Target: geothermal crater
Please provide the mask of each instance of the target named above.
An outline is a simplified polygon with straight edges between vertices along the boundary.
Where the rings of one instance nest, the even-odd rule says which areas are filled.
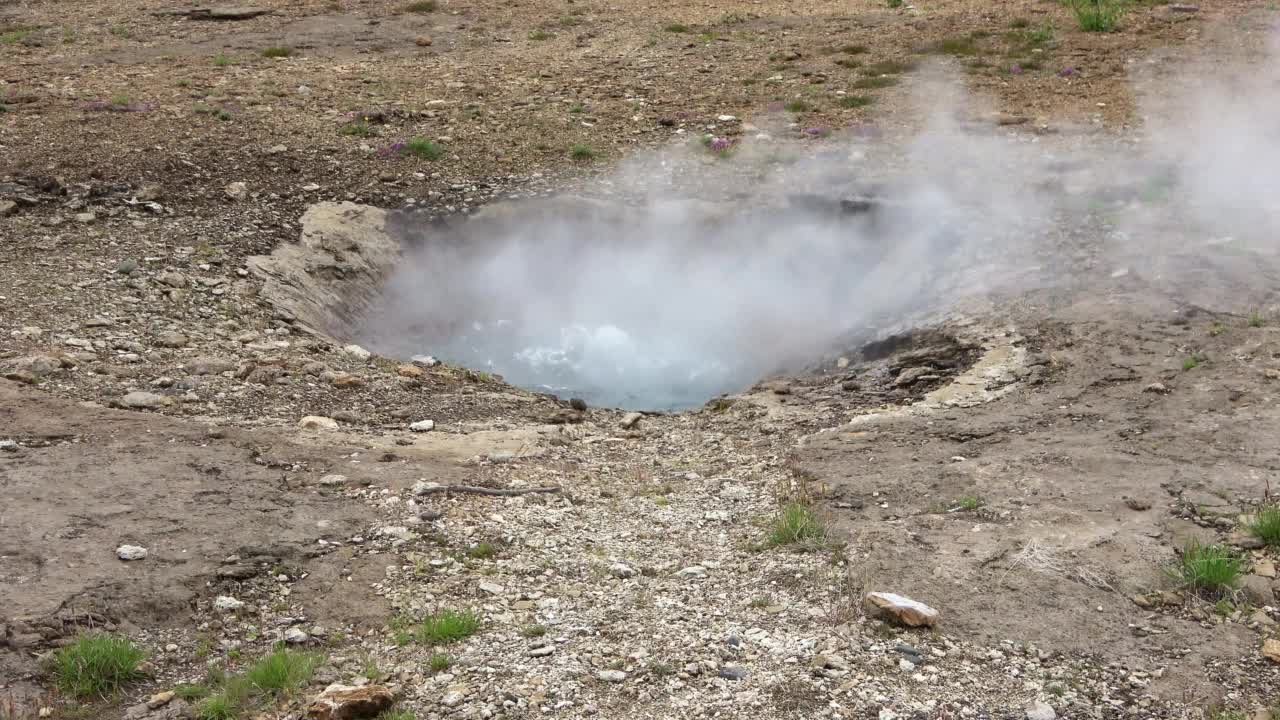
[[[883,238],[887,217],[872,204],[793,198],[786,205],[748,210],[694,202],[659,203],[637,208],[577,198],[561,198],[533,203],[495,205],[469,218],[426,224],[409,215],[349,204],[320,204],[306,213],[302,242],[255,261],[255,268],[268,276],[266,291],[275,303],[318,331],[391,357],[432,356],[447,362],[498,375],[511,384],[601,406],[649,410],[676,410],[699,406],[714,396],[743,389],[765,376],[810,366],[879,310],[865,302],[869,272],[891,254]],[[895,278],[902,288],[923,278],[904,275]]]

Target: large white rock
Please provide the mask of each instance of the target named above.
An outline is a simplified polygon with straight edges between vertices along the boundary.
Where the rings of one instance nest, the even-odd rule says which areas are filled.
[[[145,559],[148,553],[147,549],[143,547],[134,545],[121,545],[116,550],[117,557],[123,561],[133,561]]]

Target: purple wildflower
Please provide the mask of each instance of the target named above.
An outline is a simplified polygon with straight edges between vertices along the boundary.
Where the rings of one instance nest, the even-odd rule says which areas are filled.
[[[829,130],[824,127],[812,127],[804,130],[804,134],[811,137],[825,137],[829,134]]]
[[[407,145],[405,141],[397,141],[378,152],[379,156],[384,157],[390,157],[401,154],[403,153]]]
[[[1057,73],[1059,77],[1071,77],[1075,75],[1078,71],[1073,67],[1066,67],[1061,70]]]
[[[732,142],[729,138],[717,137],[712,139],[709,145],[710,149],[714,152],[725,152],[731,147]]]
[[[1015,63],[1010,68],[1009,72],[1012,74],[1021,74],[1023,71],[1022,67],[1019,64]]]

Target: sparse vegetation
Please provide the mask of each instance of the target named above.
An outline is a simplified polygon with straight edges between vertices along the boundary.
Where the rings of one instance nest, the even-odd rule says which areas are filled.
[[[851,83],[850,87],[854,89],[866,90],[867,89],[878,89],[890,87],[898,84],[898,78],[894,76],[882,75],[883,76],[867,77],[861,78]]]
[[[681,23],[675,22],[666,25],[662,28],[667,32],[676,33],[685,33],[689,32],[689,27]]]
[[[1252,311],[1248,318],[1248,325],[1255,328],[1264,326],[1264,319],[1261,313],[1257,311]]]
[[[862,62],[854,58],[845,58],[837,58],[834,62],[836,65],[850,69],[858,68],[862,66]]]
[[[1118,29],[1120,20],[1124,10],[1121,0],[1067,0],[1081,29],[1088,32],[1112,32]]]
[[[434,653],[429,660],[429,668],[434,672],[443,672],[449,669],[454,663],[452,657],[446,654],[440,653]]]
[[[24,40],[39,28],[32,26],[10,26],[0,31],[0,44],[18,44]]]
[[[591,147],[584,144],[576,144],[571,147],[569,154],[572,159],[578,161],[585,161],[592,160],[595,156],[595,152]]]
[[[839,98],[838,103],[841,107],[848,108],[859,108],[874,104],[875,98],[867,95],[846,95]]]
[[[543,625],[537,624],[526,625],[522,630],[522,635],[526,637],[541,637],[547,633],[547,628]]]
[[[378,720],[417,720],[417,716],[413,711],[406,709],[395,709],[383,713],[378,716]]]
[[[846,45],[840,48],[840,52],[850,55],[864,54],[864,53],[868,52],[868,47],[861,45]]]
[[[789,112],[798,113],[806,112],[812,109],[810,105],[804,100],[797,99],[787,102],[783,108]]]
[[[497,549],[492,543],[486,542],[482,542],[470,548],[466,552],[468,558],[480,560],[491,559],[497,555]]]
[[[668,663],[655,660],[649,663],[648,668],[649,673],[657,677],[665,677],[675,674],[676,670],[674,666]]]
[[[978,509],[986,503],[979,497],[971,495],[965,495],[957,498],[950,504],[949,511],[965,511],[970,512]]]
[[[789,502],[781,508],[773,522],[771,531],[767,540],[767,546],[774,547],[796,544],[819,542],[825,539],[827,532],[825,525],[807,504],[796,502]]]
[[[473,610],[444,610],[427,617],[415,628],[414,637],[419,643],[431,646],[450,644],[466,638],[475,633],[480,628],[480,618]]]
[[[205,685],[201,684],[180,684],[174,688],[175,696],[186,701],[191,702],[208,696],[210,692],[209,688]]]
[[[1193,354],[1183,359],[1182,368],[1185,372],[1191,370],[1197,367],[1202,362],[1198,355]]]
[[[233,58],[224,54],[218,54],[213,57],[212,60],[213,65],[220,67],[225,67],[237,64],[237,61]]]
[[[534,41],[542,41],[550,38],[552,35],[540,30],[536,30],[529,33],[528,39]]]
[[[315,670],[324,659],[319,654],[291,651],[281,647],[257,662],[247,670],[245,676],[254,687],[263,693],[276,694],[286,693],[304,685],[309,681]]]
[[[232,113],[224,108],[216,108],[203,103],[197,103],[193,109],[195,113],[209,115],[221,121],[229,121],[234,118]]]
[[[401,154],[411,155],[423,159],[430,161],[434,161],[443,157],[445,153],[443,146],[427,138],[415,136],[404,143],[400,150]]]
[[[1010,27],[1014,29],[1022,29],[1026,28],[1030,26],[1030,21],[1025,18],[1014,18],[1010,23]]]
[[[348,136],[369,137],[377,134],[376,127],[363,120],[356,120],[342,126],[339,130],[340,134]]]
[[[904,73],[914,69],[914,63],[892,60],[885,60],[869,65],[864,68],[864,72],[870,75],[892,75]]]
[[[1249,526],[1249,531],[1255,536],[1268,545],[1275,546],[1280,546],[1280,505],[1272,505],[1260,507]]]
[[[969,56],[978,54],[979,49],[975,40],[972,36],[944,38],[921,48],[919,52],[930,54],[941,54],[957,56]]]
[[[437,4],[436,0],[417,0],[408,4],[403,7],[403,12],[424,14],[433,12],[437,10]]]
[[[1204,545],[1195,540],[1184,547],[1177,565],[1171,570],[1171,574],[1185,587],[1198,591],[1216,594],[1220,594],[1233,588],[1242,572],[1241,560],[1233,555],[1229,549],[1220,545]]]
[[[898,9],[904,6],[904,0],[886,0],[887,7],[891,9]]]
[[[139,665],[145,657],[145,652],[126,638],[106,633],[93,633],[79,638],[71,644],[59,650],[52,657],[52,670],[57,686],[64,692],[77,698],[106,697],[113,694],[125,685],[141,676]]]
[[[573,114],[580,114],[585,111],[585,107],[580,103],[575,103],[569,107],[569,112]]]
[[[261,51],[261,55],[266,58],[283,58],[290,57],[293,53],[293,49],[285,46],[274,46],[265,48]]]

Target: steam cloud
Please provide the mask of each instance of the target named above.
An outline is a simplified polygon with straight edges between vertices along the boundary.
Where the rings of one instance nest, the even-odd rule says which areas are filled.
[[[1145,143],[1096,131],[1039,137],[973,121],[984,113],[938,70],[918,83],[928,122],[904,143],[880,139],[857,127],[813,156],[813,143],[790,143],[745,132],[730,159],[715,159],[699,143],[683,143],[633,159],[600,185],[620,201],[558,200],[494,209],[447,229],[419,228],[402,268],[393,277],[362,341],[392,355],[427,353],[480,370],[501,373],[509,382],[608,405],[649,409],[682,408],[813,360],[842,338],[902,321],[907,315],[943,311],[957,298],[1061,280],[1045,270],[1066,268],[1055,240],[1072,231],[1110,232],[1115,264],[1142,258],[1149,266],[1171,255],[1198,260],[1217,247],[1184,226],[1237,234],[1250,252],[1274,253],[1280,215],[1280,67],[1280,52],[1244,73],[1216,71],[1208,87],[1201,71],[1193,90],[1149,94]],[[842,211],[839,199],[876,197],[870,213]],[[768,116],[754,123],[763,128],[780,121]]]

